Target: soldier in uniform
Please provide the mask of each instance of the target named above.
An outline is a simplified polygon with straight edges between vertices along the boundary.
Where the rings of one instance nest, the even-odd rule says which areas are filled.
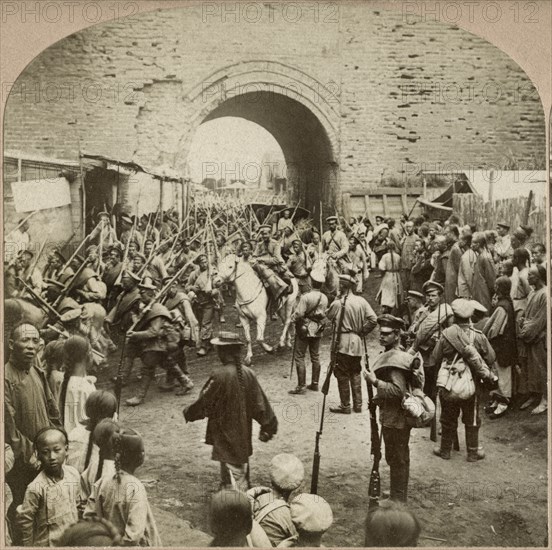
[[[311,273],[313,289],[301,295],[296,308],[292,315],[292,322],[295,322],[296,329],[294,359],[296,365],[298,381],[297,387],[288,393],[300,395],[305,394],[307,388],[313,391],[318,391],[318,385],[321,368],[319,354],[323,327],[323,323],[328,305],[328,299],[320,290],[324,280],[320,273],[315,272]],[[306,387],[306,379],[305,356],[307,349],[309,350],[312,366],[311,384]]]
[[[362,410],[361,361],[364,354],[363,337],[370,333],[375,327],[377,323],[377,317],[370,305],[364,298],[353,293],[353,289],[356,285],[355,279],[349,275],[340,275],[339,279],[342,292],[340,299],[336,299],[331,305],[328,311],[328,317],[336,326],[338,343],[336,361],[334,373],[337,379],[341,403],[338,407],[330,408],[331,412],[343,414],[351,414],[351,390],[353,398],[353,410],[359,414]],[[345,307],[341,325],[338,327],[342,308]]]
[[[166,366],[167,350],[167,342],[164,336],[164,325],[172,321],[169,311],[165,306],[153,301],[157,289],[150,278],[146,278],[138,286],[140,293],[140,300],[143,308],[150,308],[133,331],[126,331],[129,343],[134,346],[144,366],[143,371],[142,385],[137,395],[125,401],[127,406],[137,406],[143,403],[150,385],[155,377],[157,368]]]
[[[380,343],[384,349],[374,362],[370,371],[364,371],[364,375],[368,383],[376,387],[377,391],[375,401],[380,408],[380,419],[385,449],[385,457],[390,469],[390,499],[405,502],[407,498],[409,474],[409,440],[411,427],[407,423],[406,411],[402,408],[402,401],[406,394],[414,357],[400,348],[400,332],[404,325],[403,320],[388,314],[378,317],[378,323],[380,327]]]
[[[139,311],[141,300],[138,286],[142,279],[130,270],[126,270],[122,272],[121,283],[122,291],[119,295],[115,304],[103,321],[109,335],[114,338],[120,345],[134,321],[134,317]],[[121,384],[125,386],[131,375],[134,363],[138,358],[138,350],[136,345],[128,343],[125,347],[124,363],[122,371],[122,379]],[[142,365],[140,365],[138,379],[142,379]],[[112,380],[116,383],[117,377],[115,376]]]
[[[349,242],[344,232],[337,228],[338,224],[338,220],[337,216],[330,216],[326,219],[329,229],[322,235],[323,251],[328,253],[330,258],[336,261],[341,271],[343,264],[342,260],[347,254],[349,250]]]
[[[158,285],[168,276],[168,273],[165,264],[161,255],[157,253],[153,252],[154,255],[149,262],[147,269],[155,283]],[[144,255],[147,261],[151,256],[154,246],[154,241],[151,239],[146,239],[144,245]],[[145,272],[142,276],[146,276]]]
[[[168,362],[174,362],[181,371],[185,380],[185,384],[176,392],[176,395],[183,395],[194,387],[193,382],[189,376],[185,354],[183,346],[190,342],[197,343],[198,335],[198,322],[193,311],[189,297],[182,291],[178,289],[178,284],[175,280],[167,291],[167,297],[164,303],[171,315],[174,323],[178,328],[181,338],[180,344],[177,350],[169,354]],[[175,376],[175,371],[172,369],[168,369],[165,383],[159,387],[163,391],[170,391],[174,388]],[[167,276],[163,281],[163,285],[167,284],[172,278]]]
[[[43,270],[43,280],[53,280],[58,281],[64,285],[65,285],[75,272],[68,266],[61,274],[61,268],[66,264],[66,259],[60,250],[56,248],[51,253],[48,258],[47,264]]]
[[[123,261],[123,251],[120,244],[117,243],[108,249],[108,258],[106,264],[106,268],[103,274],[102,279],[106,286],[107,292],[107,311],[111,310],[115,303],[118,296],[121,291],[121,286],[116,284],[123,268],[122,259]]]
[[[303,249],[303,245],[301,239],[294,239],[292,243],[291,253],[287,261],[287,266],[291,273],[297,280],[300,294],[303,294],[311,290],[311,283],[307,268],[307,261],[306,254]]]
[[[77,276],[76,280],[72,284],[72,289],[71,293],[73,297],[78,300],[80,299],[83,302],[102,302],[107,297],[107,288],[105,284],[100,278],[97,272],[87,265]],[[73,265],[76,271],[82,263],[88,261],[80,256],[76,256]]]
[[[428,281],[422,286],[426,297],[426,311],[420,314],[415,337],[411,347],[408,351],[414,356],[419,351],[422,357],[425,376],[425,381],[424,392],[434,400],[436,392],[435,386],[437,374],[437,368],[432,358],[432,353],[436,343],[440,335],[441,329],[451,323],[452,311],[447,306],[441,307],[441,302],[444,289],[442,285],[434,281]]]
[[[253,267],[260,276],[263,281],[268,284],[268,288],[274,301],[277,301],[287,290],[293,276],[287,267],[281,252],[280,243],[271,237],[271,233],[272,229],[270,225],[266,224],[259,227],[259,234],[262,239],[258,242],[253,255]],[[278,278],[273,278],[275,273]]]
[[[194,310],[199,326],[199,338],[198,342],[199,348],[197,352],[197,356],[205,356],[210,348],[210,341],[213,331],[212,326],[216,302],[215,302],[217,294],[213,286],[207,258],[206,254],[200,254],[194,262],[200,268],[191,274],[189,281],[189,285],[195,296]]]
[[[468,462],[475,462],[485,457],[483,450],[479,448],[479,430],[481,423],[479,412],[479,403],[481,399],[482,381],[498,387],[498,377],[491,372],[490,367],[495,361],[496,355],[485,335],[471,325],[470,320],[474,313],[474,306],[472,301],[460,298],[453,301],[451,307],[454,314],[454,324],[444,329],[433,351],[432,358],[434,364],[440,366],[443,360],[450,363],[465,355],[467,345],[473,341],[473,345],[485,363],[473,363],[466,366],[472,370],[472,374],[476,387],[476,393],[470,398],[462,401],[441,399],[441,445],[434,449],[434,454],[444,459],[450,459],[452,445],[457,429],[458,418],[461,412],[464,425]]]

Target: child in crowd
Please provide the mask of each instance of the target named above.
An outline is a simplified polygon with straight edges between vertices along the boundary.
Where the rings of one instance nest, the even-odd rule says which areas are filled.
[[[89,466],[81,473],[81,496],[84,502],[88,501],[96,482],[104,476],[113,478],[116,474],[115,463],[115,453],[113,449],[112,442],[114,434],[120,432],[120,427],[118,423],[112,419],[106,418],[98,423],[93,432],[93,443],[98,449],[97,455],[91,460]],[[96,502],[93,497],[92,502]],[[94,514],[92,509],[92,516]]]
[[[58,339],[50,342],[45,346],[43,354],[43,360],[45,364],[47,378],[48,384],[56,402],[59,402],[59,397],[64,377],[63,354],[64,342],[66,341]]]
[[[421,528],[417,518],[400,503],[392,500],[385,500],[380,502],[378,507],[372,508],[368,512],[365,524],[365,547],[416,547],[420,534]]]
[[[87,370],[91,367],[93,362],[92,349],[89,341],[84,337],[76,335],[68,338],[64,343],[63,356],[65,367],[64,379],[60,390],[60,410],[64,427],[67,433],[69,433],[87,419],[85,408],[86,401],[89,395],[96,390],[95,385],[96,378],[92,376],[87,376]]]
[[[73,429],[69,434],[69,450],[67,458],[67,464],[76,468],[80,474],[89,466],[92,460],[97,466],[98,458],[98,448],[93,441],[93,432],[99,422],[105,418],[113,418],[116,412],[117,406],[117,401],[115,396],[110,392],[103,390],[96,390],[90,394],[85,403],[85,414],[87,418],[78,426]]]
[[[122,545],[121,537],[112,523],[104,519],[90,519],[86,520],[82,520],[65,530],[58,544],[61,547],[113,547]]]
[[[304,468],[302,462],[294,455],[283,453],[273,457],[270,466],[270,472],[272,488],[262,487],[251,488],[247,493],[252,502],[254,517],[267,535],[273,546],[293,546],[299,537],[292,519],[288,502],[293,493],[301,486],[304,478]]]
[[[123,546],[162,546],[153,515],[148,500],[145,488],[139,479],[133,475],[136,469],[143,464],[145,455],[143,442],[141,436],[134,431],[122,429],[111,437],[111,444],[115,454],[115,462],[116,472],[115,476],[104,475],[95,483],[93,493],[89,499],[85,513],[85,518],[94,514],[98,518],[103,518],[112,522],[122,538]]]
[[[42,470],[34,480],[27,488],[23,503],[18,508],[17,522],[21,532],[22,546],[45,546],[56,547],[65,529],[74,523],[78,521],[79,490],[80,481],[78,472],[72,467],[64,464],[68,447],[68,440],[67,435],[63,429],[49,427],[41,430],[36,435],[34,445]]]
[[[305,493],[302,493],[294,497],[290,504],[291,517],[299,535],[299,539],[295,546],[304,547],[320,547],[323,534],[330,528],[333,522],[333,514],[330,506],[325,499],[317,495]]]

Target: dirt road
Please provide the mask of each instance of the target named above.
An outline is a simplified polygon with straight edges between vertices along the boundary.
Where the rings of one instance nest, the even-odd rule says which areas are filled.
[[[410,446],[411,456],[409,506],[420,519],[424,531],[419,546],[544,546],[547,527],[547,417],[515,411],[494,422],[484,418],[480,437],[488,458],[477,463],[467,463],[463,430],[459,430],[461,452],[453,452],[452,460],[446,461],[432,455],[433,444],[429,439],[429,429],[412,430]],[[179,397],[152,389],[145,404],[134,409],[121,406],[121,421],[140,431],[145,439],[146,463],[137,473],[147,484],[149,497],[154,505],[190,522],[194,528],[208,532],[208,502],[219,483],[219,465],[210,460],[211,448],[203,443],[207,421],[186,424],[182,414],[183,407],[193,401],[207,378],[210,365],[217,360],[213,353],[199,360],[190,352],[190,372],[197,386],[190,395]],[[363,524],[368,504],[367,487],[371,463],[369,415],[367,411],[349,416],[332,415],[326,410],[325,428],[321,442],[321,466],[318,493],[328,500],[334,512],[334,524],[323,540],[326,546],[361,546],[363,542]],[[291,354],[289,350],[267,354],[255,346],[253,367],[279,418],[279,434],[269,443],[258,442],[258,425],[254,431],[254,452],[251,463],[251,483],[269,485],[268,465],[274,455],[281,452],[295,453],[304,463],[307,474],[304,486],[308,492],[314,444],[323,394],[310,392],[303,396],[292,396],[287,393],[296,383],[288,378]],[[387,491],[389,484],[389,468],[381,460],[382,490]],[[269,324],[268,340],[275,343],[280,325],[279,321]],[[236,315],[228,305],[225,329],[234,330]],[[169,531],[164,537],[165,544],[190,546],[187,540],[176,540]],[[330,406],[338,402],[337,383],[333,379],[328,399]],[[376,335],[369,337],[369,353],[373,356],[379,352]],[[329,355],[329,342],[325,342],[322,352],[323,378]],[[371,305],[379,280],[373,277],[367,295]],[[123,399],[130,397],[136,385],[135,381],[123,393]],[[113,367],[100,376],[106,380],[113,372]]]

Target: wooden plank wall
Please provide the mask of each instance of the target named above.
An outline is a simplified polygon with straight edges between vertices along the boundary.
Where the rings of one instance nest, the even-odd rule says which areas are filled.
[[[497,222],[504,221],[510,224],[512,229],[525,223],[524,219],[528,197],[522,197],[486,202],[479,196],[471,194],[453,194],[453,212],[458,215],[463,223],[474,223],[483,230],[495,229]],[[535,242],[546,242],[546,198],[533,198],[527,225],[533,228],[534,232],[531,240]]]

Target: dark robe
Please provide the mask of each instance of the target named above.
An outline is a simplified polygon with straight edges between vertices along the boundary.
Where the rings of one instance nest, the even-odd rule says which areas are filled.
[[[448,261],[446,265],[445,278],[445,301],[450,304],[457,296],[458,274],[460,266],[460,261],[463,253],[458,243],[454,243],[450,249]]]
[[[252,420],[257,421],[261,426],[261,430],[272,436],[277,432],[278,422],[273,410],[253,371],[242,365],[243,377],[243,388],[241,387],[237,367],[233,365],[222,365],[215,368],[211,376],[203,388],[197,401],[183,410],[187,422],[208,418],[206,444],[213,446],[212,459],[218,461],[231,464],[246,464],[253,451],[252,442]]]
[[[474,300],[478,301],[482,305],[490,312],[492,309],[492,297],[494,290],[496,275],[494,264],[489,251],[483,250],[477,256],[474,268],[474,272],[471,292]]]

